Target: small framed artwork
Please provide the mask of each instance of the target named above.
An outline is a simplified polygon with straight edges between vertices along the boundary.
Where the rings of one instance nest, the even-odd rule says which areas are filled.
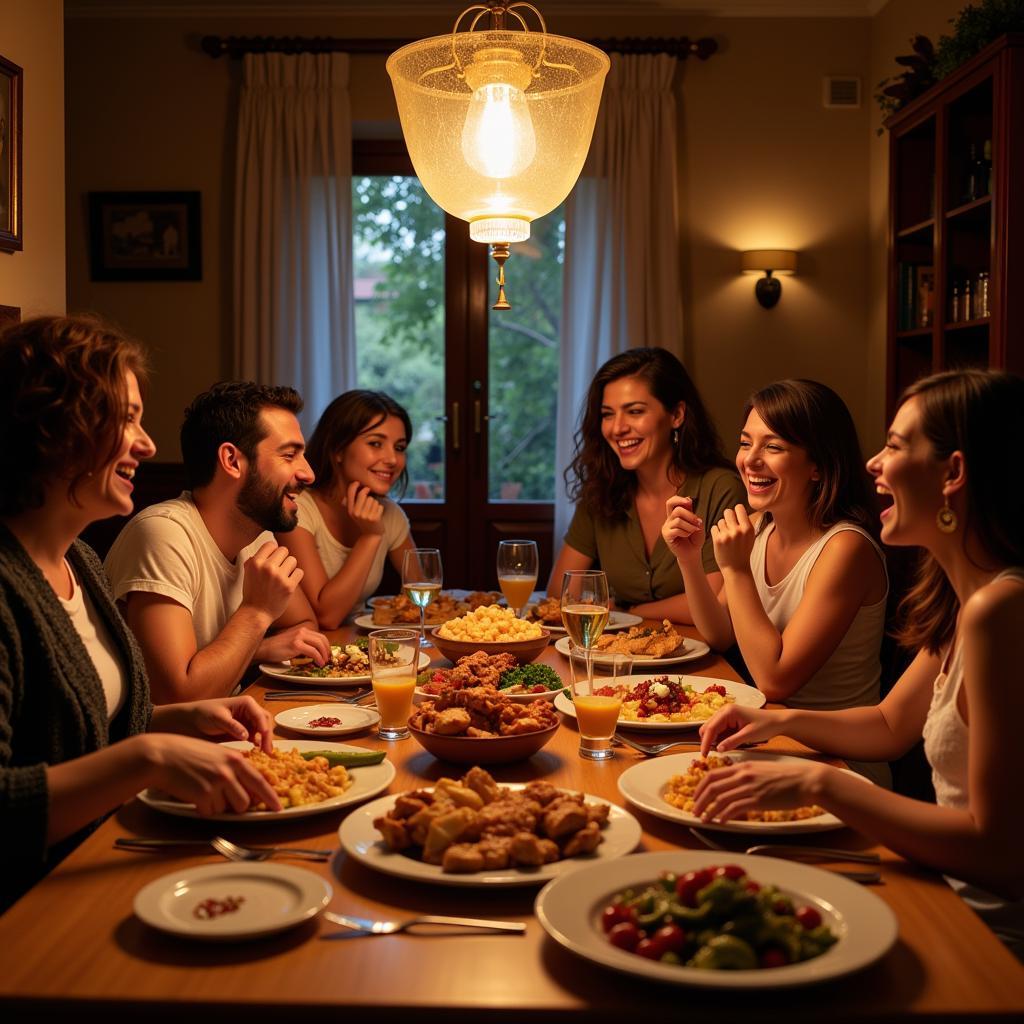
[[[197,281],[202,279],[200,224],[200,195],[199,191],[133,192],[89,192],[91,278],[95,281]]]
[[[17,251],[22,249],[22,106],[23,71],[21,67],[0,56],[0,251]]]

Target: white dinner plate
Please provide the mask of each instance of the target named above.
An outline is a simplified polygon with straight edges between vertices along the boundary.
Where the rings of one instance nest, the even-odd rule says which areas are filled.
[[[649,759],[635,764],[622,773],[618,780],[619,792],[633,805],[656,816],[691,827],[768,836],[825,831],[844,827],[844,823],[834,815],[826,812],[811,818],[786,822],[730,821],[722,823],[704,820],[665,801],[663,795],[668,781],[672,776],[685,774],[692,762],[702,756],[698,751]],[[766,752],[731,751],[718,757],[728,757],[734,761],[767,761],[775,763],[807,763],[807,759]],[[847,770],[849,774],[871,784],[861,776]]]
[[[339,705],[335,703],[292,708],[280,712],[274,717],[277,724],[303,735],[316,736],[339,736],[359,732],[378,723],[380,719],[379,713],[374,709],[351,705]],[[337,726],[314,726],[309,723],[325,717],[341,720]]]
[[[372,680],[369,672],[341,677],[322,677],[302,675],[294,672],[287,661],[277,663],[264,663],[259,665],[260,671],[266,676],[283,679],[299,686],[310,686],[318,689],[366,685]],[[418,672],[430,665],[430,656],[421,650],[418,657]]]
[[[163,793],[148,789],[137,794],[140,800],[154,809],[174,815],[209,820],[236,822],[278,820],[309,816],[332,811],[361,802],[382,792],[389,786],[395,775],[395,767],[386,759],[379,764],[347,768],[352,778],[352,784],[343,794],[318,803],[285,808],[279,812],[263,810],[240,813],[229,812],[200,816],[192,804],[180,802]],[[323,741],[275,739],[275,746],[283,750],[296,749],[302,752],[316,750],[355,751],[365,752],[365,747]],[[248,750],[252,745],[244,741],[230,741],[223,745],[240,750]]]
[[[643,617],[630,613],[617,610],[610,612],[608,621],[603,632],[613,632],[630,628],[643,622]],[[563,625],[551,625],[541,622],[540,624],[549,629],[552,634],[564,635],[566,631]],[[525,606],[524,614],[532,608],[533,604]]]
[[[500,870],[463,874],[444,873],[439,865],[428,864],[405,854],[388,850],[379,832],[373,825],[373,820],[386,814],[394,805],[395,795],[386,795],[349,814],[339,828],[340,843],[344,851],[358,861],[380,872],[412,880],[459,887],[508,887],[540,884],[572,872],[583,865],[616,860],[635,849],[641,838],[641,827],[633,815],[611,803],[608,824],[602,833],[604,840],[594,853],[543,865],[535,869],[512,867]],[[598,797],[584,794],[587,803],[608,803]],[[512,790],[525,789],[525,784],[511,784],[506,787]]]
[[[711,851],[677,851],[631,855],[610,863],[591,863],[567,877],[550,882],[538,895],[534,908],[541,925],[556,942],[583,958],[612,969],[658,981],[683,985],[729,988],[775,988],[801,985],[838,977],[866,967],[886,954],[897,938],[898,926],[892,910],[878,897],[861,886],[833,873],[807,865],[773,858]],[[799,904],[813,904],[829,927],[840,936],[836,944],[816,959],[770,969],[725,971],[692,968],[654,961],[612,946],[601,930],[600,913],[613,896],[627,888],[641,888],[657,880],[661,871],[684,872],[720,865],[726,862],[738,864],[758,883],[775,885]]]
[[[285,865],[260,863],[227,863],[184,868],[153,881],[138,892],[134,901],[134,913],[146,924],[173,935],[209,941],[225,941],[256,938],[276,933],[315,918],[329,905],[333,892],[331,885],[323,878],[307,870]],[[204,917],[203,904],[214,900],[229,905],[238,900],[236,909]]]
[[[675,665],[699,659],[710,652],[710,648],[704,641],[687,638],[682,651],[663,657],[655,657],[647,655],[632,655],[634,667],[642,666],[646,668],[657,669],[663,666]],[[555,642],[555,649],[564,656],[569,657],[570,641],[566,635]],[[614,655],[606,654],[595,651],[593,659],[595,665],[611,664]]]
[[[668,673],[669,680],[690,686],[699,693],[712,684],[721,685],[738,705],[755,708],[763,706],[766,700],[764,694],[756,688],[740,682],[719,678]],[[618,729],[672,731],[694,730],[700,727],[706,719],[685,722],[641,721],[626,720],[620,717],[618,721]],[[554,708],[576,718],[576,712],[568,691],[562,691],[555,697]],[[632,687],[651,678],[650,675],[633,675],[623,678],[622,684]],[[613,683],[610,677],[604,685]],[[595,684],[600,682],[599,677],[595,677]]]

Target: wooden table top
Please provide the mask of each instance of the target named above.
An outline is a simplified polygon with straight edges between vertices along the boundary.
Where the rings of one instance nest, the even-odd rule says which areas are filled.
[[[430,938],[400,935],[327,942],[318,937],[337,928],[319,920],[267,939],[227,944],[191,943],[153,931],[132,915],[133,896],[147,883],[181,867],[223,862],[215,854],[198,850],[152,854],[114,850],[117,836],[185,837],[224,834],[241,842],[338,848],[338,826],[350,809],[276,823],[232,826],[164,816],[133,799],[107,821],[50,875],[0,918],[0,1016],[5,1020],[162,1019],[294,1021],[296,1011],[321,1011],[323,1020],[364,1011],[374,1021],[453,1021],[521,1019],[528,1012],[531,1023],[569,1020],[676,1019],[717,1024],[749,1015],[753,1020],[815,1021],[1023,1019],[1024,969],[935,873],[919,869],[881,847],[883,884],[872,888],[897,914],[900,939],[884,959],[858,974],[812,986],[763,993],[664,986],[608,971],[572,955],[547,937],[532,913],[536,888],[491,890],[434,886],[381,875],[337,852],[328,864],[284,860],[324,876],[335,887],[331,909],[366,917],[399,918],[417,913],[499,917],[527,922],[527,935]],[[492,769],[502,783],[542,778],[624,805],[615,780],[641,756],[620,748],[608,764],[581,761],[575,724],[567,722],[544,749],[527,762]],[[366,748],[385,748],[398,773],[388,792],[398,793],[452,773],[411,739],[386,745],[368,733],[344,738]],[[702,848],[684,827],[634,811],[644,830],[640,851]],[[737,678],[722,658],[712,655],[684,667],[692,675]],[[871,843],[847,829],[820,836],[823,845],[871,849]],[[567,661],[550,646],[541,659],[567,675]],[[779,737],[769,749],[802,754],[807,750]],[[281,681],[264,679],[250,690],[258,699]],[[275,702],[274,713],[290,705]]]

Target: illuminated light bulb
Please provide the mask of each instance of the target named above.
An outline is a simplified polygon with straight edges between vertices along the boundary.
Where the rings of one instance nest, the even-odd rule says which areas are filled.
[[[508,179],[525,171],[533,161],[536,154],[536,138],[526,99],[522,90],[511,84],[496,82],[486,84],[474,91],[462,134],[462,152],[468,164],[482,175],[492,179]]]

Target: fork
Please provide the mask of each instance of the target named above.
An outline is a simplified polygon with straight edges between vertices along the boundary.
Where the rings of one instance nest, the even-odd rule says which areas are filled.
[[[354,704],[369,696],[372,691],[367,688],[358,690],[353,694],[345,696],[332,692],[326,691],[269,691],[263,695],[265,701],[290,701],[297,702],[311,700],[318,702],[328,701]]]
[[[774,846],[766,844],[751,846],[743,852],[749,855],[775,855],[782,856],[783,854],[817,856],[827,859],[836,859],[862,863],[876,863],[880,861],[879,855],[870,853],[862,853],[819,847],[784,845]],[[865,871],[848,871],[838,870],[833,872],[849,879],[866,884],[880,883],[881,879],[879,872]],[[690,828],[689,832],[704,845],[713,850],[730,853],[735,852],[694,828]]]
[[[484,919],[422,915],[402,921],[375,921],[326,911],[323,916],[331,922],[349,928],[350,932],[339,932],[320,936],[325,939],[346,938],[362,935],[387,935],[410,931],[421,927],[436,928],[452,928],[452,931],[431,931],[423,934],[436,935],[454,935],[468,930],[500,933],[523,934],[526,930],[526,924]]]
[[[221,837],[210,839],[156,839],[136,837],[118,837],[114,843],[115,848],[130,850],[156,850],[170,848],[194,846],[210,846],[227,859],[238,861],[247,860],[266,860],[277,854],[288,854],[314,860],[327,861],[331,855],[331,851],[308,848],[268,847],[245,847]]]
[[[628,738],[616,731],[614,737],[619,743],[635,750],[647,756],[655,756],[669,749],[680,746],[699,746],[699,740],[680,740],[651,744],[643,744]]]

